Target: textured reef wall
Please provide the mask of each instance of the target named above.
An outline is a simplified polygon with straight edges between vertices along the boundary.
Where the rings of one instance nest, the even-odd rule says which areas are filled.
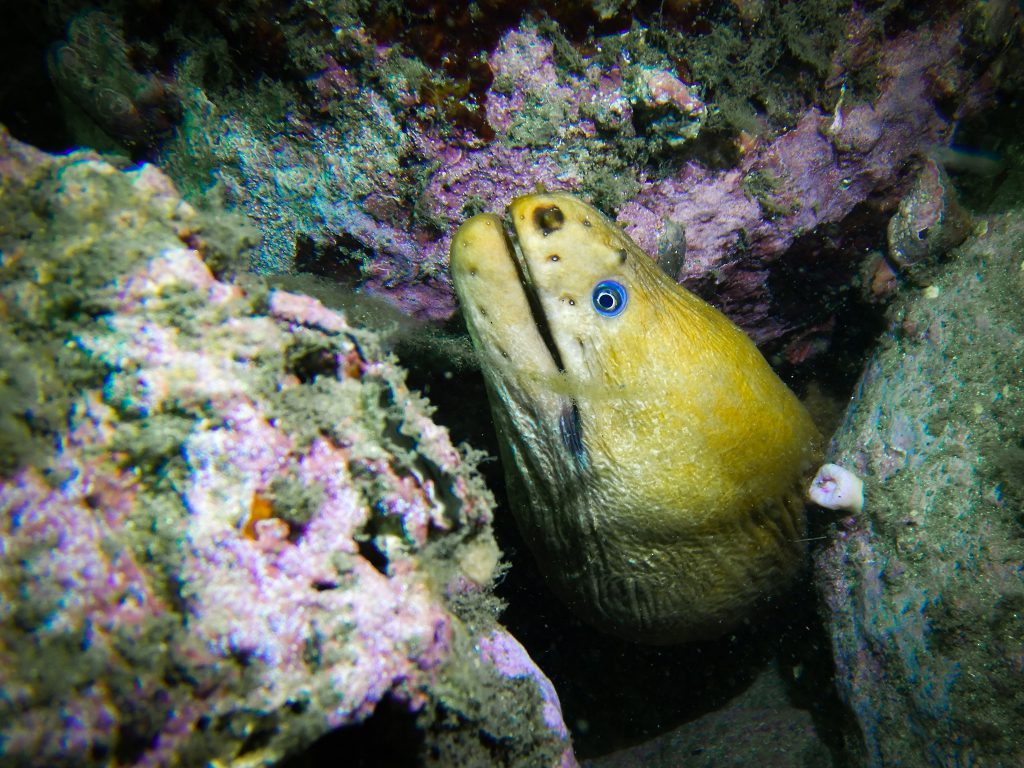
[[[50,138],[50,148],[85,146],[159,164],[130,167],[88,151],[53,157],[0,134],[0,763],[61,765],[268,764],[389,716],[410,727],[377,743],[430,765],[573,765],[555,691],[496,617],[491,502],[470,455],[455,448],[374,335],[310,298],[274,290],[245,271],[311,273],[387,300],[412,319],[445,320],[456,311],[445,255],[456,223],[540,186],[574,191],[612,215],[680,280],[727,312],[777,360],[860,359],[831,338],[840,322],[868,318],[866,337],[888,301],[892,320],[831,449],[833,459],[866,476],[866,512],[841,523],[818,557],[816,578],[834,643],[838,687],[861,730],[864,754],[844,756],[853,765],[1021,765],[1023,490],[1021,210],[988,219],[944,268],[934,261],[970,232],[943,166],[985,177],[1004,172],[1001,161],[947,147],[955,131],[999,102],[1018,126],[1024,56],[1017,1],[725,0],[446,3],[344,0],[63,0],[24,4],[0,32],[3,117]],[[711,755],[741,752],[735,732],[762,716],[719,712],[704,723],[721,737]],[[639,761],[700,748],[692,729],[631,753]],[[766,723],[767,740],[791,728],[812,737],[805,716]],[[21,44],[37,47],[38,75]]]
[[[862,266],[864,231],[879,233],[927,151],[949,140],[954,123],[991,101],[995,76],[1017,57],[1004,43],[992,4],[897,4],[733,2],[539,4],[531,10],[501,1],[452,7],[442,4],[261,2],[154,4],[146,18],[116,2],[72,18],[64,41],[49,56],[53,78],[74,111],[76,133],[91,139],[98,131],[121,145],[158,159],[192,201],[210,193],[252,217],[260,232],[253,265],[261,271],[313,270],[385,297],[411,316],[444,320],[456,309],[445,262],[451,231],[471,212],[502,209],[512,197],[542,187],[577,191],[609,212],[688,285],[712,298],[759,341],[791,345],[786,354],[798,362],[822,347],[833,325],[833,303]],[[785,284],[797,272],[807,289],[798,293]],[[157,39],[149,30],[162,22],[170,31]]]
[[[1024,502],[1024,254],[1024,212],[1019,209],[984,221],[946,267],[932,268],[923,288],[901,299],[892,311],[892,325],[866,369],[849,412],[831,447],[832,458],[865,477],[866,504],[863,514],[845,521],[817,561],[818,581],[833,636],[839,690],[860,723],[869,766],[1007,766],[1024,764],[1024,539],[1020,535]]]
[[[49,156],[0,133],[0,442],[0,761],[5,765],[266,765],[374,712],[382,702],[416,717],[418,743],[410,746],[428,765],[573,765],[554,690],[514,639],[493,621],[497,606],[489,591],[500,557],[490,529],[492,500],[475,470],[475,460],[455,448],[374,337],[309,297],[270,290],[254,278],[229,279],[249,244],[236,220],[199,215],[152,165],[123,171],[89,152]]]

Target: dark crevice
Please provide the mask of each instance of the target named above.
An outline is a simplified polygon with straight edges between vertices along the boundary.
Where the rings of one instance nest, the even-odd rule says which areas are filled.
[[[278,764],[280,768],[313,768],[317,766],[344,766],[348,768],[411,768],[422,764],[424,734],[417,726],[417,716],[401,703],[385,697],[377,706],[372,715],[362,723],[335,729],[314,742],[310,747]]]
[[[357,540],[358,552],[365,559],[381,574],[387,575],[388,561],[386,556],[374,543],[372,538]]]

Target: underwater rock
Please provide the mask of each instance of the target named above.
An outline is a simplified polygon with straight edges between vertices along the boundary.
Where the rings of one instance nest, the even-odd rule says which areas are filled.
[[[746,690],[715,710],[644,742],[583,763],[584,768],[748,768],[831,768],[836,764],[817,732],[810,712],[795,707],[788,701],[784,682],[775,667],[768,667]]]
[[[890,220],[887,230],[888,256],[904,275],[920,279],[923,273],[951,249],[961,244],[968,235],[971,225],[970,215],[959,203],[951,181],[939,163],[929,156],[924,162],[906,196],[900,201],[897,211]]]
[[[130,61],[130,53],[119,21],[110,14],[94,10],[75,17],[69,24],[67,40],[54,46],[48,57],[49,72],[60,92],[75,108],[67,111],[67,120],[79,122],[78,130],[91,138],[90,144],[98,149],[116,149],[121,145],[130,150],[153,148],[160,139],[167,136],[180,116],[179,104],[169,81],[157,75],[141,71]]]
[[[308,296],[269,290],[259,279],[229,276],[252,239],[235,218],[197,213],[154,166],[122,170],[92,153],[47,156],[0,133],[0,353],[4,375],[0,383],[0,532],[0,763],[7,765],[270,765],[329,734],[356,728],[386,702],[416,725],[408,749],[429,764],[575,765],[551,684],[494,619],[498,607],[489,590],[501,556],[491,533],[492,499],[469,458],[430,417],[430,405],[405,386],[402,368],[383,354],[379,339]]]
[[[833,764],[826,749],[816,737],[811,716],[808,712],[794,708],[780,709],[753,709],[711,713],[664,735],[643,744],[584,764],[585,768],[705,768],[748,768],[755,765],[761,768],[830,768]]]
[[[1024,212],[1019,209],[991,218],[954,253],[929,286],[902,296],[890,310],[891,326],[868,365],[828,455],[864,478],[864,511],[842,521],[830,544],[816,557],[817,580],[832,637],[838,689],[859,723],[867,766],[1016,765],[1024,764],[1024,740],[1020,727],[1024,701],[1024,545],[1019,532],[1024,500],[1024,310]]]
[[[954,59],[959,37],[955,22],[917,28],[873,48],[878,61],[878,94],[872,103],[838,104],[831,116],[813,107],[804,114],[794,128],[773,141],[756,143],[736,168],[714,173],[692,163],[675,176],[649,183],[619,213],[620,222],[643,222],[639,231],[625,227],[643,248],[653,248],[649,220],[671,220],[685,225],[687,258],[679,280],[689,287],[714,274],[713,301],[760,344],[804,329],[814,316],[805,311],[796,315],[773,302],[770,288],[771,269],[764,265],[778,259],[799,237],[825,225],[841,222],[866,200],[883,209],[896,204],[903,192],[902,167],[911,157],[947,137],[951,125],[934,103],[931,80],[935,72]],[[814,263],[854,274],[858,264],[839,251],[834,258],[816,258]],[[841,49],[835,53],[838,80],[850,75],[839,67],[848,51]],[[866,22],[858,13],[851,13],[851,30]]]
[[[513,197],[540,189],[573,191],[617,218],[633,238],[652,254],[669,231],[686,230],[687,259],[679,276],[737,322],[761,344],[826,321],[827,297],[810,313],[804,300],[786,305],[769,283],[794,241],[824,225],[839,223],[868,201],[881,224],[905,191],[903,166],[911,156],[947,139],[951,123],[936,97],[955,104],[959,92],[978,110],[987,100],[973,94],[973,71],[961,63],[959,20],[943,16],[891,37],[884,31],[887,22],[856,9],[848,14],[848,35],[838,34],[805,77],[793,78],[784,104],[765,103],[764,110],[792,115],[787,126],[771,125],[752,113],[744,140],[706,131],[722,108],[684,65],[689,38],[681,30],[645,28],[638,20],[633,30],[601,36],[590,30],[575,43],[557,23],[482,14],[472,24],[488,47],[468,53],[462,35],[441,36],[431,50],[443,67],[432,67],[386,37],[386,28],[349,11],[302,24],[285,14],[278,20],[275,75],[239,87],[221,85],[216,63],[231,56],[225,40],[205,39],[184,53],[175,71],[184,117],[174,138],[160,147],[161,163],[193,201],[209,190],[252,217],[262,235],[252,260],[258,271],[285,272],[296,268],[296,252],[311,248],[318,257],[303,263],[342,264],[361,290],[384,297],[413,318],[447,320],[457,309],[445,259],[455,227],[469,214],[506,207]],[[821,263],[823,285],[840,285],[854,277],[860,263],[840,241]],[[745,19],[761,17],[762,3],[735,3]],[[807,92],[847,95],[817,107]],[[734,142],[746,152],[737,161],[721,148]],[[762,47],[782,44],[758,26]],[[997,54],[992,50],[971,52],[979,61]],[[935,94],[940,69],[944,91]],[[751,35],[730,28],[721,34]],[[263,6],[246,12],[263,16]]]

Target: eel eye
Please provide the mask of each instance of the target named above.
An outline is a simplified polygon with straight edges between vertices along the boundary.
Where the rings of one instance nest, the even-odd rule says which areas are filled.
[[[592,296],[593,305],[599,314],[609,317],[614,317],[620,314],[626,306],[627,300],[626,288],[616,281],[605,280],[595,286]]]

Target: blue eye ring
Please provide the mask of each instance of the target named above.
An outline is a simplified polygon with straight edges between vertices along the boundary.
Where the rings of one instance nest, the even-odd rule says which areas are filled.
[[[596,285],[592,293],[592,303],[596,311],[603,316],[610,317],[618,316],[625,308],[628,298],[627,292],[624,286],[613,280],[603,280]]]

